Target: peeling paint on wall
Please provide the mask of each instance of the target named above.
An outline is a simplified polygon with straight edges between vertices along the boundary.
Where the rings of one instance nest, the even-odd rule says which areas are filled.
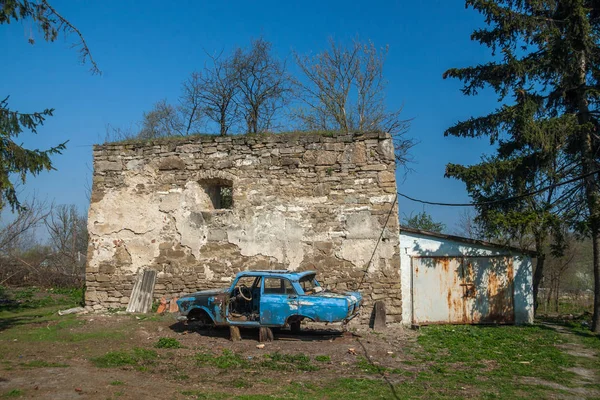
[[[87,271],[87,303],[95,308],[117,307],[127,302],[135,276],[141,269],[157,270],[156,296],[176,296],[202,288],[222,287],[239,271],[249,269],[319,270],[324,285],[340,289],[351,289],[361,278],[393,203],[396,190],[392,137],[385,134],[343,135],[329,136],[306,134],[227,137],[193,137],[145,143],[101,145],[94,148],[94,181],[89,216],[90,240]],[[374,300],[385,299],[391,322],[400,321],[401,309],[398,234],[398,218],[390,218],[384,239],[379,246],[362,288],[367,306]],[[233,205],[229,208],[214,208],[220,185],[230,186]],[[397,216],[397,206],[393,206],[392,213]]]

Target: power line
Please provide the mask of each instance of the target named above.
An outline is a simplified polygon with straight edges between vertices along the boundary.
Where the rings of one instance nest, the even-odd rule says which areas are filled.
[[[366,267],[363,272],[363,275],[359,284],[357,290],[361,287],[367,274],[369,268],[375,255],[378,246],[381,241],[388,223],[395,206],[398,198],[398,194],[396,194],[387,216],[386,220],[383,226],[380,234],[372,253],[370,259],[366,265]]]
[[[429,205],[455,207],[471,207],[488,205],[512,201],[532,196],[546,191],[550,189],[566,185],[580,180],[592,175],[599,173],[600,169],[599,169],[562,182],[546,186],[537,190],[519,195],[500,199],[476,203],[449,203],[435,202],[418,199],[409,196],[399,192],[396,194],[411,201]]]

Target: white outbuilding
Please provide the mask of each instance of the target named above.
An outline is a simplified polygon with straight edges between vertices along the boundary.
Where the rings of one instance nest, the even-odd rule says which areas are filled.
[[[400,236],[402,300],[403,324],[415,326],[434,324],[526,324],[533,323],[534,313],[534,304],[532,286],[532,259],[536,255],[531,251],[455,236],[400,227]]]

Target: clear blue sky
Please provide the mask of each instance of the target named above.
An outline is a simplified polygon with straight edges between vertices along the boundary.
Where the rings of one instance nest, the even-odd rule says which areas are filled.
[[[39,131],[39,135],[22,136],[29,147],[46,148],[69,139],[67,151],[54,159],[57,170],[27,181],[26,192],[33,191],[58,203],[75,203],[82,212],[87,212],[86,182],[91,180],[92,144],[104,142],[106,124],[124,128],[140,120],[142,114],[160,99],[176,100],[181,82],[193,71],[202,68],[205,61],[204,51],[228,51],[237,46],[246,46],[251,39],[262,35],[272,43],[277,54],[291,62],[291,50],[301,53],[317,52],[325,48],[330,35],[341,41],[355,38],[370,39],[378,46],[390,45],[385,75],[389,81],[387,100],[391,109],[404,105],[404,117],[413,119],[409,134],[420,142],[414,149],[414,171],[404,178],[402,173],[398,174],[398,191],[418,198],[447,202],[469,201],[463,183],[442,177],[446,163],[476,163],[483,152],[491,151],[488,140],[444,138],[443,131],[457,121],[486,113],[496,107],[496,98],[490,91],[474,98],[462,96],[459,81],[442,80],[442,72],[451,67],[474,65],[491,59],[488,50],[470,41],[470,34],[474,28],[482,26],[482,17],[471,9],[465,9],[463,0],[401,1],[186,1],[176,2],[154,1],[76,1],[54,0],[50,3],[83,33],[103,74],[99,76],[89,74],[89,65],[80,65],[76,51],[70,47],[76,37],[60,38],[55,43],[46,43],[29,22],[0,26],[0,39],[3,61],[0,65],[0,96],[10,95],[10,107],[25,112],[55,108],[55,114]],[[454,231],[460,209],[428,206],[426,210],[436,219],[446,223],[448,232]],[[400,212],[407,215],[421,211],[424,206],[400,199]],[[31,34],[37,40],[34,46],[26,43]]]

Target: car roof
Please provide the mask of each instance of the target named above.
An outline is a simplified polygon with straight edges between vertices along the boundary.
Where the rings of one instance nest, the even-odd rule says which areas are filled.
[[[292,280],[298,280],[307,275],[316,274],[316,271],[300,271],[300,272],[285,270],[248,270],[237,273],[236,277],[249,276],[255,277],[260,276],[266,276],[273,277],[286,278]]]

